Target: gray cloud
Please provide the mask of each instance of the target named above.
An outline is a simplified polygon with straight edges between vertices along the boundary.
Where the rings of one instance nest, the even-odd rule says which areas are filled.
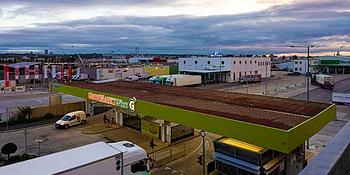
[[[317,51],[336,51],[338,45],[350,45],[350,1],[321,1],[298,2],[282,6],[278,6],[259,12],[236,15],[208,16],[204,17],[182,16],[148,17],[118,16],[101,17],[84,20],[67,21],[60,23],[54,23],[40,24],[36,27],[8,31],[0,33],[0,50],[17,48],[24,49],[43,49],[48,48],[58,52],[73,52],[71,45],[75,45],[80,52],[93,52],[97,50],[104,51],[119,50],[130,51],[135,47],[139,47],[145,52],[180,53],[207,53],[216,49],[236,53],[263,53],[294,52],[299,50],[288,48],[289,45],[321,44],[326,46],[320,47]],[[139,4],[147,2],[139,0],[126,1],[118,2]],[[91,0],[83,3],[91,4],[96,2]],[[156,0],[149,0],[154,3],[161,2]],[[63,0],[60,4],[66,4]],[[74,3],[79,1],[68,1]],[[107,3],[112,1],[102,1]]]

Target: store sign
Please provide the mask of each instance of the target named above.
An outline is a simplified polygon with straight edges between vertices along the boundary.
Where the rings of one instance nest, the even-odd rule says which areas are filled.
[[[332,93],[332,102],[339,104],[346,105],[344,106],[349,106],[350,104],[350,94],[348,93]]]
[[[106,96],[102,94],[97,94],[92,92],[88,92],[88,99],[91,100],[107,104],[121,108],[125,109],[129,109],[131,111],[135,111],[136,102],[136,98],[135,97],[131,98],[128,102],[126,102],[121,99],[119,99],[111,97]]]

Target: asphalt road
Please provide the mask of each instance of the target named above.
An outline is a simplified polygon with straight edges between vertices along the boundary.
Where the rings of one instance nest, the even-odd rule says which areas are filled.
[[[349,78],[336,82],[333,90],[328,90],[320,88],[317,88],[310,91],[310,101],[316,101],[327,102],[331,102],[332,100],[332,92],[344,93],[349,92],[350,92],[350,78]],[[307,94],[307,92],[300,94],[292,97],[293,99],[306,100]]]
[[[27,149],[29,154],[38,155],[38,143],[34,141],[39,138],[43,140],[41,144],[41,155],[45,155],[56,152],[65,150],[95,142],[99,141],[104,140],[99,134],[91,135],[85,135],[80,132],[82,126],[78,126],[67,129],[57,130],[52,123],[48,125],[44,125],[36,127],[27,128]],[[25,134],[24,129],[21,129],[8,132],[0,132],[0,147],[7,143],[11,142],[16,144],[18,148],[16,153],[25,153]]]

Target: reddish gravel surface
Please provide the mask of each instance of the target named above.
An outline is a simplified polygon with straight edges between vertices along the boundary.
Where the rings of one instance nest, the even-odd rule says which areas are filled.
[[[69,85],[92,90],[114,94],[127,97],[135,97],[139,99],[151,102],[194,111],[238,120],[287,130],[297,125],[311,117],[316,115],[330,105],[328,103],[308,102],[296,100],[272,97],[261,96],[227,92],[223,92],[182,87],[169,87],[144,83],[118,81],[116,82],[101,84],[92,84],[84,82],[75,82],[69,83]]]

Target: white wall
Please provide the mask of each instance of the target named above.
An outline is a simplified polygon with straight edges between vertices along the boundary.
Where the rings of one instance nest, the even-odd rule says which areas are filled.
[[[297,59],[293,61],[293,72],[298,72],[302,74],[306,74],[307,72],[307,60],[305,59]],[[315,72],[316,70],[317,69],[313,66],[317,66],[319,64],[319,60],[314,60],[310,59],[309,61],[310,65],[309,68],[310,72]]]
[[[255,74],[260,74],[262,78],[266,78],[266,69],[267,71],[267,77],[271,77],[271,59],[266,57],[220,57],[222,58],[214,57],[193,57],[189,58],[179,58],[179,71],[181,72],[185,71],[202,70],[214,70],[229,71],[227,79],[228,82],[233,82],[238,81],[240,76]],[[220,68],[221,65],[221,70]]]

